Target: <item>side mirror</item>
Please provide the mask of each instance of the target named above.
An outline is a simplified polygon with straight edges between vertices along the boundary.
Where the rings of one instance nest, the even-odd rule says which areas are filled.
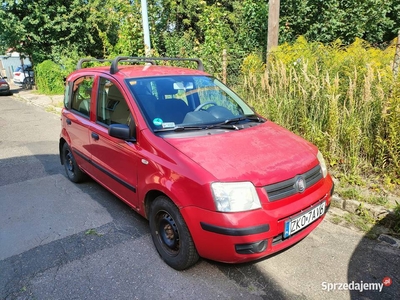
[[[132,142],[136,142],[136,137],[130,133],[132,132],[131,131],[128,125],[120,124],[110,124],[109,127],[108,132],[110,136],[127,141]]]

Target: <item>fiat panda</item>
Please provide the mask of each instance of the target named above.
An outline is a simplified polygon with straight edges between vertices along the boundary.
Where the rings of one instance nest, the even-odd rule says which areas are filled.
[[[148,220],[153,242],[162,259],[174,269],[183,270],[195,264],[200,257],[227,263],[240,263],[262,258],[295,244],[314,230],[323,219],[330,205],[334,185],[322,155],[314,145],[255,112],[249,105],[218,79],[204,72],[201,59],[116,57],[105,66],[85,67],[92,59],[81,59],[75,71],[67,77],[59,143],[60,158],[69,179],[76,184],[89,176],[114,194]],[[160,63],[166,61],[170,64],[186,62],[196,64],[197,68],[170,66]]]

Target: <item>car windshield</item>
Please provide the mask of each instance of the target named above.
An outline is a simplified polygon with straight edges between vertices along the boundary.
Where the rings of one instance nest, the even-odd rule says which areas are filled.
[[[156,131],[169,130],[175,130],[181,128],[202,128],[206,127],[211,128],[213,124],[227,124],[231,121],[237,122],[241,120],[246,116],[253,116],[254,112],[243,100],[221,82],[213,77],[203,76],[170,76],[166,77],[159,77],[127,79],[126,82],[132,92],[148,123],[152,129]]]

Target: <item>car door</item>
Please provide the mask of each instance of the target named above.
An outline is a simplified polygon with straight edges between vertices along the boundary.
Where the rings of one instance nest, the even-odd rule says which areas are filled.
[[[90,142],[89,135],[91,112],[92,92],[94,81],[94,76],[87,75],[83,75],[74,80],[74,81],[67,90],[68,94],[66,96],[66,105],[67,109],[63,111],[62,122],[64,123],[63,127],[66,131],[69,138],[69,145],[79,166],[85,171],[90,174],[92,170],[92,166],[90,164],[91,156],[89,148]]]
[[[92,155],[92,163],[96,169],[95,174],[95,178],[101,182],[109,189],[126,202],[135,207],[137,206],[137,170],[138,158],[135,144],[133,143],[112,137],[108,133],[108,128],[110,124],[128,124],[133,121],[129,106],[122,90],[116,83],[104,77],[98,77],[98,83],[96,109],[96,118],[90,129],[90,147]]]

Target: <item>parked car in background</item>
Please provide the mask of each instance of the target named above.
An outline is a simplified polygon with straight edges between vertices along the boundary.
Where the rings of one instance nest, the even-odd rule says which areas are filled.
[[[34,72],[32,66],[30,65],[22,65],[17,67],[13,73],[13,80],[14,84],[21,86],[26,85],[32,85],[34,76]]]
[[[80,182],[88,175],[112,192],[149,221],[150,230],[155,247],[164,261],[174,269],[183,270],[193,265],[201,257],[227,263],[238,263],[259,259],[290,247],[304,238],[322,221],[330,205],[334,185],[322,155],[314,145],[258,114],[237,95],[219,80],[203,71],[202,62],[198,59],[117,57],[107,66],[83,68],[81,64],[94,60],[84,58],[77,64],[77,69],[67,77],[64,104],[61,116],[61,132],[59,142],[60,159],[71,182]],[[157,61],[196,61],[199,69],[157,65]]]
[[[7,79],[7,77],[2,77],[0,74],[0,94],[3,95],[10,95],[12,94],[10,90],[10,87],[8,83],[5,79]]]

